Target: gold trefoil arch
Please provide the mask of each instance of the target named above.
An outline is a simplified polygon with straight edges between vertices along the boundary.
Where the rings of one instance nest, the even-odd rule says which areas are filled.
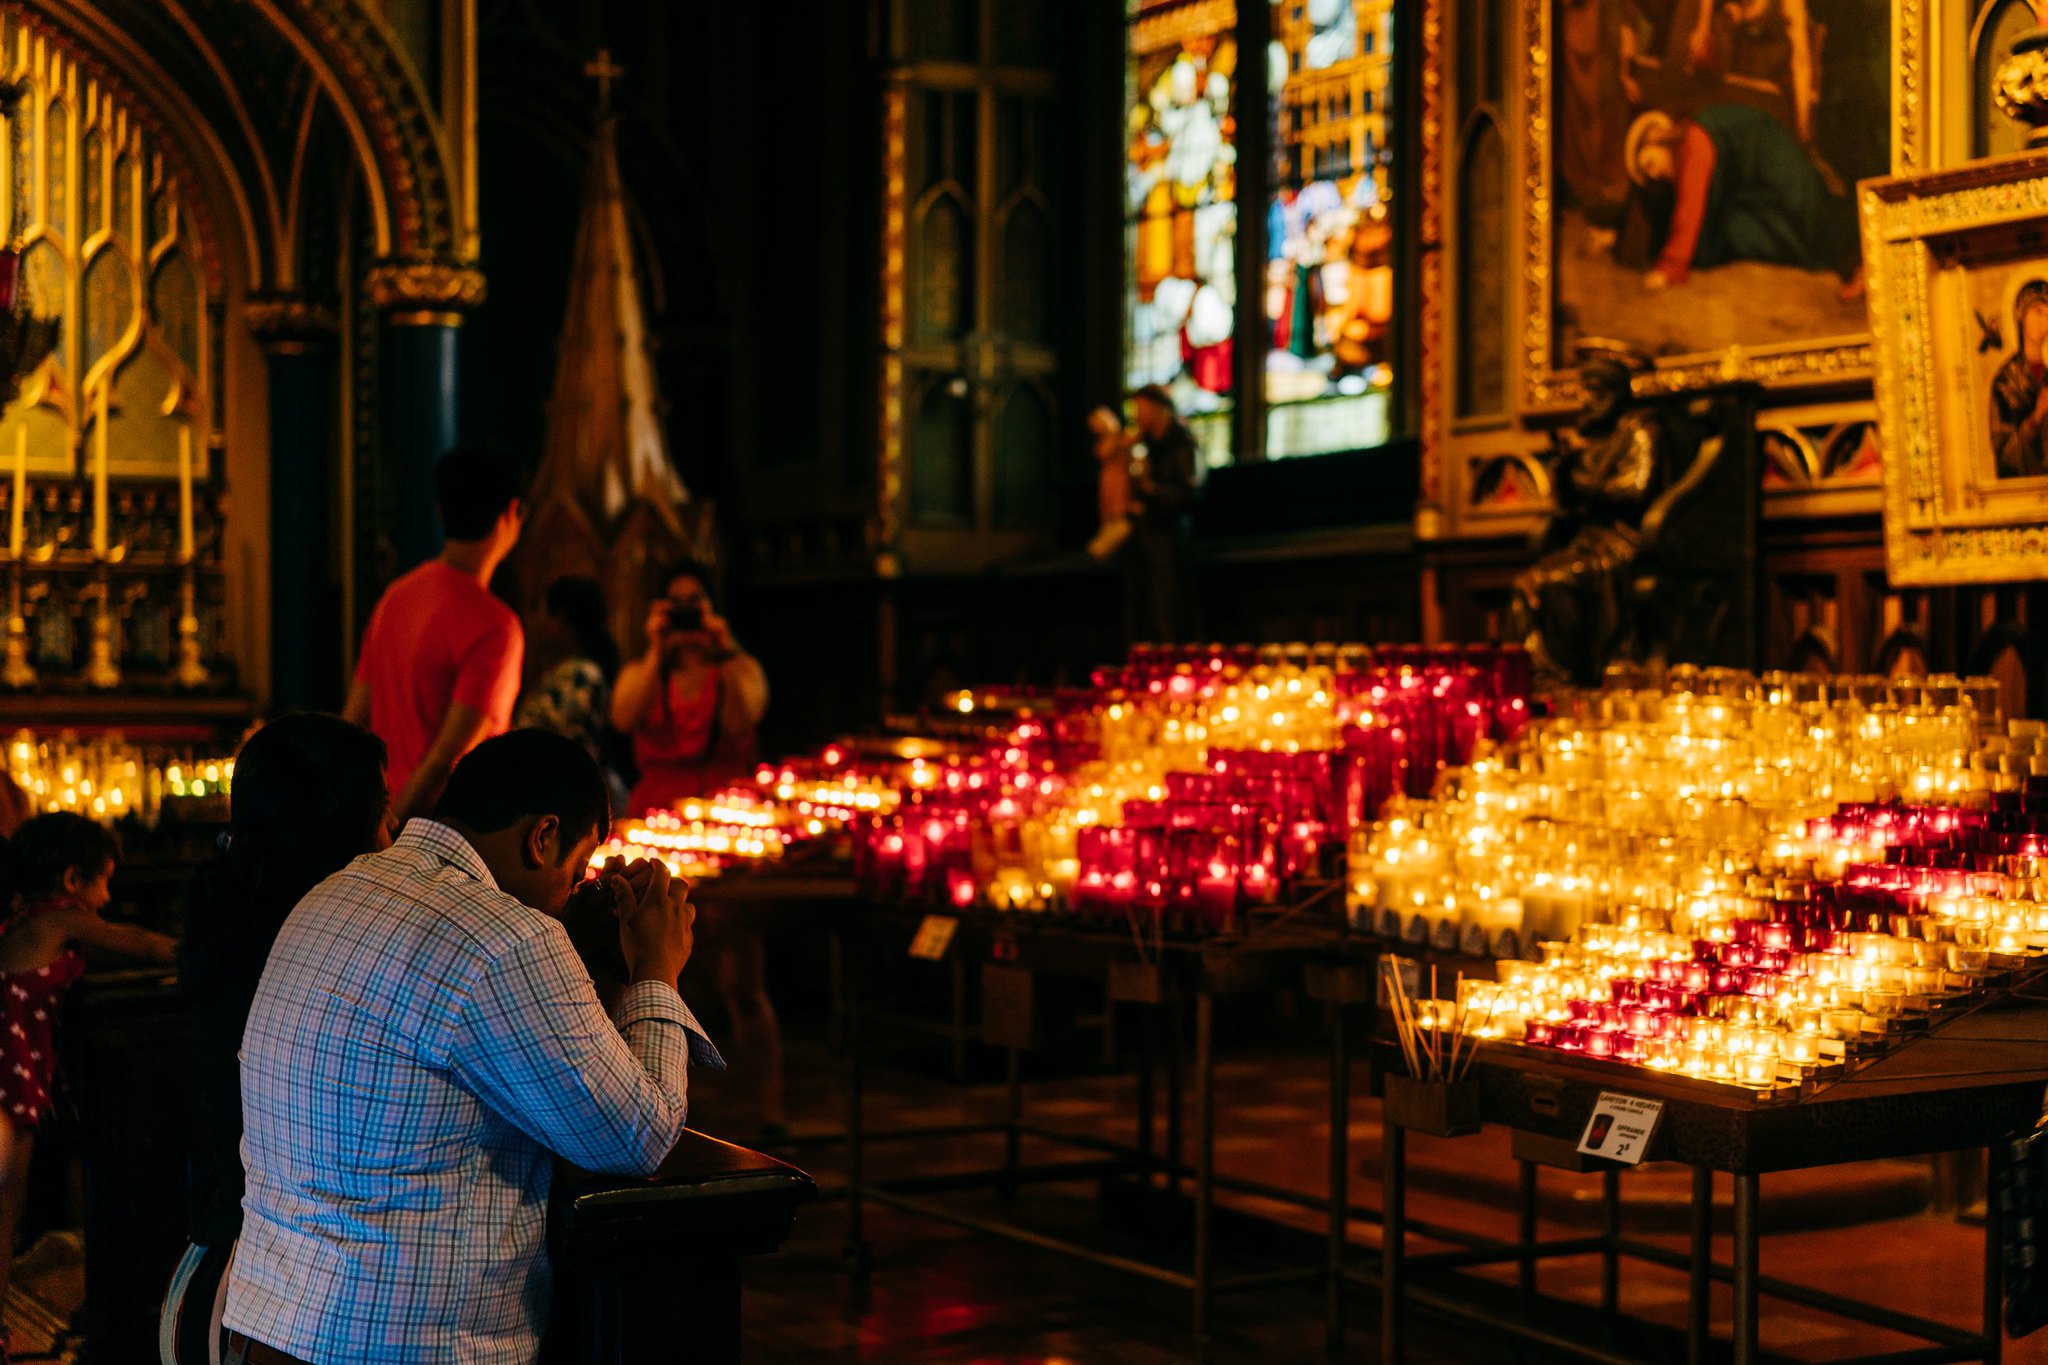
[[[24,385],[20,401],[0,419],[0,463],[10,468],[25,432],[30,474],[72,476],[82,471],[104,399],[109,473],[116,477],[172,477],[177,473],[181,432],[190,439],[196,474],[204,476],[214,405],[213,320],[203,262],[206,256],[185,184],[173,159],[119,90],[98,76],[48,30],[0,10],[0,74],[27,87],[11,118],[0,118],[0,144],[7,148],[7,174],[0,178],[0,225],[23,250],[23,279],[35,311],[62,318],[59,345]]]

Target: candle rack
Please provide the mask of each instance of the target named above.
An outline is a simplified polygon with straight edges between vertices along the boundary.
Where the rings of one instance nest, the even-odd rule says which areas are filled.
[[[23,600],[22,566],[18,554],[10,567],[10,592],[8,616],[5,629],[4,655],[0,655],[0,685],[18,690],[34,687],[39,677],[29,660],[28,633]]]
[[[115,660],[109,581],[103,565],[92,587],[87,590],[94,602],[84,679],[88,687],[97,690],[112,690],[121,686],[122,674]]]
[[[180,612],[177,623],[177,655],[172,677],[175,685],[185,689],[199,689],[209,686],[213,677],[204,664],[196,606],[196,586],[193,566],[188,562],[182,575]]]

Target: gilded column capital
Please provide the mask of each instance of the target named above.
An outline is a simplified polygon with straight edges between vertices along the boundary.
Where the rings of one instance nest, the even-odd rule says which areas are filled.
[[[459,325],[461,311],[479,306],[486,294],[485,276],[475,267],[434,260],[382,261],[369,271],[364,284],[368,300],[394,324]]]
[[[258,295],[250,298],[244,307],[245,319],[261,345],[268,351],[293,351],[330,341],[338,329],[337,315],[330,306],[299,295]]]

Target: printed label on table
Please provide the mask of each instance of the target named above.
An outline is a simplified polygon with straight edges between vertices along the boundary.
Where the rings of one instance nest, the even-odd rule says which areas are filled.
[[[1581,1153],[1630,1165],[1640,1163],[1664,1109],[1663,1101],[1609,1092],[1601,1092],[1578,1148]]]
[[[939,915],[928,915],[923,918],[910,946],[909,955],[914,958],[937,961],[945,956],[958,926],[958,920],[952,917]]]

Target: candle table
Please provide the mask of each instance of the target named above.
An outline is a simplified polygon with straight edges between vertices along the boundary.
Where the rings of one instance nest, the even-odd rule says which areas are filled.
[[[1855,1162],[1986,1148],[1995,1178],[2002,1142],[2038,1119],[2048,1070],[2048,1008],[2007,1003],[1971,1012],[1839,1079],[1788,1093],[1709,1083],[1534,1047],[1484,1044],[1474,1069],[1484,1121],[1512,1128],[1521,1165],[1520,1232],[1515,1241],[1422,1255],[1407,1253],[1405,1131],[1389,1123],[1384,1130],[1383,1178],[1384,1250],[1377,1275],[1354,1270],[1352,1278],[1379,1286],[1382,1297],[1382,1360],[1403,1360],[1406,1312],[1414,1307],[1495,1330],[1564,1354],[1608,1363],[1633,1359],[1608,1348],[1576,1341],[1534,1319],[1537,1266],[1546,1259],[1597,1252],[1603,1259],[1601,1314],[1611,1324],[1618,1316],[1620,1265],[1628,1258],[1689,1270],[1688,1361],[1709,1359],[1709,1294],[1713,1280],[1727,1281],[1734,1291],[1731,1355],[1736,1365],[1759,1361],[1759,1302],[1766,1294],[1899,1332],[1925,1344],[1857,1362],[2000,1361],[2001,1232],[1995,1199],[1986,1209],[1982,1325],[1966,1330],[1762,1274],[1759,1250],[1759,1186],[1764,1175]],[[1692,1242],[1689,1256],[1621,1233],[1618,1165],[1580,1156],[1576,1149],[1603,1091],[1663,1101],[1664,1109],[1643,1156],[1692,1168]],[[1599,1235],[1545,1243],[1536,1236],[1537,1165],[1605,1171],[1603,1228]],[[1416,1283],[1420,1275],[1511,1263],[1518,1268],[1519,1312],[1490,1308],[1454,1276]],[[1733,1178],[1733,1245],[1730,1265],[1711,1259],[1712,1175],[1717,1171]]]

